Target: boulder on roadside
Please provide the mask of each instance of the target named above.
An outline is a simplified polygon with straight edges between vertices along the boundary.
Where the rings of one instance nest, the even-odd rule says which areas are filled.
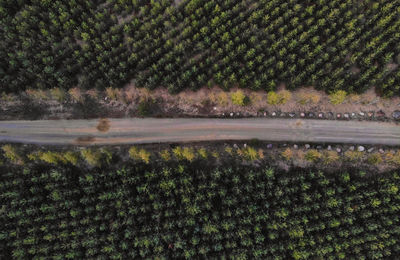
[[[383,118],[384,116],[385,118],[385,113],[381,110],[380,110],[376,113],[377,117]]]
[[[392,115],[394,119],[399,120],[400,120],[400,111],[399,110],[395,110],[397,111],[394,111]]]
[[[305,148],[308,149],[311,147],[309,144],[305,144]]]
[[[363,146],[358,146],[358,149],[356,149],[360,152],[364,152],[365,151],[365,147]]]

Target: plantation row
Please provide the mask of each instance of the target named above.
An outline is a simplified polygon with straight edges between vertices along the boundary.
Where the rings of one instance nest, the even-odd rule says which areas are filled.
[[[318,171],[296,170],[286,173],[266,167],[224,165],[218,168],[206,168],[203,163],[173,164],[164,165],[126,164],[122,169],[96,168],[89,171],[79,168],[38,166],[29,168],[0,168],[0,259],[35,259],[47,258],[58,259],[109,259],[158,258],[162,259],[227,257],[238,259],[376,259],[380,258],[395,259],[400,255],[400,176],[394,172],[381,175],[366,176],[364,172],[340,172],[330,175]]]
[[[205,85],[212,86],[216,84],[228,88],[235,85],[253,89],[273,90],[283,81],[290,90],[305,85],[311,85],[329,92],[340,89],[349,92],[360,92],[375,85],[379,92],[387,96],[398,95],[400,88],[400,16],[399,0],[368,0],[364,1],[342,0],[291,0],[287,1],[279,0],[187,0],[177,4],[170,0],[152,1],[136,0],[110,0],[22,1],[4,0],[0,2],[0,91],[15,92],[28,88],[46,89],[56,87],[68,89],[75,86],[104,88],[115,87],[119,88],[128,83],[132,83],[139,87],[155,88],[162,85],[174,93],[186,88],[196,89]]]

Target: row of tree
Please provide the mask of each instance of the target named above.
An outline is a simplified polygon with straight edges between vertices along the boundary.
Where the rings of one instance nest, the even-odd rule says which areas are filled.
[[[400,195],[399,191],[400,177],[396,172],[369,176],[362,172],[336,172],[330,175],[319,171],[295,169],[289,172],[281,172],[268,167],[237,166],[230,164],[215,168],[198,163],[172,163],[157,166],[140,163],[130,163],[119,169],[104,167],[93,170],[71,167],[56,168],[43,165],[27,168],[13,168],[1,167],[0,186],[0,259],[21,258],[88,259],[100,258],[121,259],[146,258],[212,258],[221,257],[247,259],[292,259],[328,258],[350,259],[355,258],[372,259],[383,258],[390,259],[400,255]]]
[[[174,93],[186,88],[196,89],[203,86],[217,84],[227,88],[237,85],[254,89],[272,90],[282,81],[291,89],[304,85],[312,85],[327,91],[342,89],[351,92],[360,92],[375,85],[381,93],[388,96],[399,94],[400,70],[397,65],[400,61],[400,30],[399,7],[392,1],[383,0],[355,2],[351,0],[296,1],[268,0],[255,1],[235,0],[222,1],[210,0],[187,0],[177,5],[174,0],[150,1],[85,0],[49,1],[18,1],[17,5],[5,0],[0,2],[0,90],[11,92],[29,88],[47,89],[55,87],[70,88],[75,86],[104,88],[119,87],[131,82],[140,87],[154,88],[164,86]]]

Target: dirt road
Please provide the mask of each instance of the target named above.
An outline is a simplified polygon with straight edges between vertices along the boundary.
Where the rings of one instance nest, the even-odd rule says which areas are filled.
[[[264,119],[260,118],[244,119],[161,119],[146,118],[148,119],[115,119],[93,120],[5,121],[0,121],[0,142],[11,142],[62,145],[71,144],[82,145],[105,144],[129,144],[171,142],[208,141],[215,140],[243,140],[255,138],[267,141],[286,141],[320,143],[337,143],[374,144],[391,145],[400,145],[400,125],[390,123],[376,122],[317,120],[277,119]]]

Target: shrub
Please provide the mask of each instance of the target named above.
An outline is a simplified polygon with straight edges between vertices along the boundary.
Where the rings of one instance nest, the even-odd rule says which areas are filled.
[[[150,161],[150,159],[151,153],[142,148],[143,149],[140,149],[136,147],[131,147],[129,150],[129,155],[132,159],[145,162],[147,165]]]
[[[194,160],[195,156],[195,154],[193,148],[184,147],[182,155],[184,159],[188,160],[190,162]]]
[[[290,101],[292,96],[290,92],[291,91],[285,90],[283,90],[278,93],[280,99],[279,103],[281,104],[285,104],[289,101]]]
[[[226,147],[225,148],[225,152],[226,152],[230,155],[234,154],[233,153],[233,151],[232,147],[228,146]]]
[[[54,88],[50,90],[50,92],[52,99],[54,99],[61,103],[65,101],[67,96],[66,92],[63,89],[59,88]]]
[[[219,105],[224,106],[228,105],[229,101],[228,103],[229,98],[228,100],[228,94],[224,92],[220,92],[217,97],[217,100]]]
[[[117,100],[119,96],[118,89],[115,89],[111,87],[107,87],[109,88],[106,88],[105,93],[106,91],[106,95],[110,100],[115,101]]]
[[[290,148],[286,148],[281,154],[281,155],[284,159],[288,161],[292,159],[293,155],[293,153],[291,149]]]
[[[337,152],[333,151],[324,151],[323,154],[323,160],[325,164],[330,164],[339,160],[340,158]]]
[[[347,94],[347,92],[343,90],[339,90],[334,92],[329,95],[330,102],[335,105],[341,104],[345,101]]]
[[[17,148],[11,145],[4,145],[3,144],[2,149],[4,153],[4,156],[13,163],[15,164],[22,165],[24,162],[22,156],[18,153]]]
[[[259,154],[255,149],[249,146],[245,147],[247,148],[242,149],[238,149],[238,155],[242,157],[244,159],[248,161],[253,161],[259,159],[260,159]]]
[[[195,154],[193,148],[186,147],[182,149],[181,147],[177,147],[173,149],[173,152],[175,156],[178,160],[186,160],[190,162],[194,160],[195,156]]]
[[[277,93],[273,91],[271,91],[267,93],[267,103],[271,105],[275,105],[279,104],[279,97]]]
[[[96,100],[100,98],[100,94],[98,90],[96,89],[91,89],[87,91],[86,90],[86,94],[93,99]]]
[[[345,158],[350,161],[358,161],[362,159],[363,155],[363,153],[358,151],[346,151],[344,154]]]
[[[81,155],[84,160],[91,166],[99,166],[101,165],[101,161],[102,155],[100,151],[99,150],[85,149],[81,151]]]
[[[62,155],[56,152],[48,151],[47,152],[43,152],[39,154],[39,159],[46,162],[50,164],[52,164],[56,165],[61,162],[62,163],[66,163],[67,161]]]
[[[297,102],[302,105],[308,104],[310,103],[315,104],[319,102],[321,97],[318,93],[310,93],[302,92],[297,95]]]
[[[372,165],[377,165],[382,163],[383,161],[383,159],[381,155],[377,153],[375,153],[370,155],[369,155],[367,159],[367,162]]]
[[[33,97],[33,99],[38,100],[47,100],[49,98],[47,94],[44,90],[40,90],[29,89],[25,91],[27,92],[26,93],[29,97]]]
[[[68,91],[68,92],[70,96],[71,96],[74,101],[78,102],[82,102],[84,101],[83,94],[79,88],[73,88]]]
[[[399,165],[400,165],[400,152],[399,150],[396,154],[388,153],[386,155],[386,160],[394,164]]]
[[[220,158],[219,157],[219,155],[218,151],[213,151],[212,153],[211,151],[211,156],[215,158],[216,159]]]
[[[322,154],[316,150],[314,149],[312,149],[310,150],[305,153],[305,158],[307,161],[314,162],[316,161],[322,157]]]
[[[78,153],[70,151],[69,151],[65,153],[64,154],[64,159],[68,162],[75,166],[78,164],[79,157]]]
[[[259,159],[264,159],[264,151],[260,148],[258,151],[258,155]]]
[[[160,154],[161,158],[165,161],[169,161],[171,158],[171,157],[170,153],[168,149],[166,149],[160,152]]]
[[[204,148],[200,148],[199,150],[198,148],[198,153],[199,157],[203,159],[207,159],[208,155],[206,149]]]
[[[236,92],[231,93],[231,99],[233,104],[241,106],[244,106],[248,104],[248,97],[240,90],[234,91]]]
[[[138,109],[137,109],[139,117],[140,116],[149,116],[151,113],[151,109],[153,102],[154,104],[153,100],[147,99],[141,99],[141,100],[138,105]]]
[[[269,91],[267,94],[267,103],[271,105],[275,105],[286,104],[291,98],[291,94],[290,92],[286,90],[283,90],[277,93],[273,91]]]

